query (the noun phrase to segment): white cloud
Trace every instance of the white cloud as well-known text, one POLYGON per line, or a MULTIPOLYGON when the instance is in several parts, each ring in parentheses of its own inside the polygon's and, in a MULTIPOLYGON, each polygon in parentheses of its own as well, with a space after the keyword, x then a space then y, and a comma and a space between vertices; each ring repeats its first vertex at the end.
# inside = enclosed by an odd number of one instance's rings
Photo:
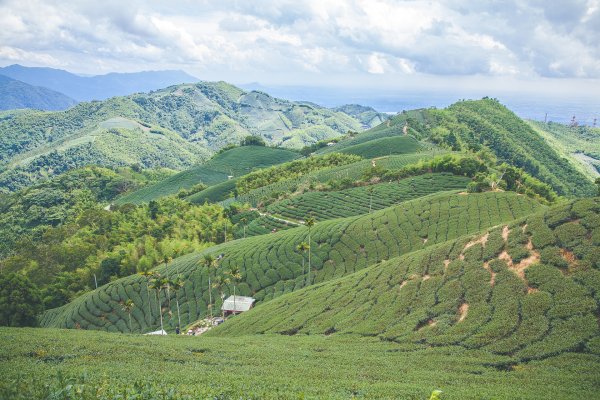
POLYGON ((550 77, 569 78, 600 78, 600 0, 575 0, 568 2, 549 2, 545 0, 486 2, 463 0, 430 1, 363 0, 251 1, 196 1, 150 2, 139 0, 73 1, 5 0, 0 3, 0 63, 60 66, 77 72, 100 73, 115 70, 133 71, 143 69, 182 68, 203 78, 244 81, 277 79, 293 83, 301 77, 326 82, 350 75, 366 81, 374 76, 408 77, 423 74, 434 76, 500 76, 528 78, 550 77))

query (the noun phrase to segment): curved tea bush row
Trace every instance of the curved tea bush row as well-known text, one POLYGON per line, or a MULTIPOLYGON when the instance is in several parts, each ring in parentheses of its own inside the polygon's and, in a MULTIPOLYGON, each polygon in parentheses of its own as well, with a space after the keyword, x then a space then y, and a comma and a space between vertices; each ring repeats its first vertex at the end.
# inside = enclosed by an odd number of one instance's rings
MULTIPOLYGON (((272 197, 282 193, 293 193, 299 188, 303 186, 309 187, 319 183, 325 183, 329 181, 340 181, 345 179, 356 180, 360 179, 365 172, 372 167, 372 160, 363 160, 352 164, 321 170, 299 178, 282 181, 255 189, 247 193, 223 202, 223 206, 233 201, 244 203, 248 203, 255 206, 263 199, 272 197)), ((408 165, 416 163, 421 160, 426 160, 442 154, 448 153, 441 151, 431 151, 419 153, 388 156, 379 158, 375 160, 377 166, 390 170, 400 169, 408 165)))
POLYGON ((203 164, 196 166, 172 176, 157 184, 146 187, 122 197, 117 200, 117 204, 131 203, 138 204, 176 193, 182 189, 188 189, 200 183, 207 185, 213 185, 227 180, 229 175, 238 176, 246 174, 254 170, 290 161, 300 157, 298 153, 289 150, 259 146, 244 146, 231 149, 218 154, 203 164))
POLYGON ((288 199, 283 200, 266 207, 269 213, 278 215, 286 219, 302 220, 310 214, 320 221, 330 219, 365 214, 372 210, 379 210, 395 204, 438 192, 461 189, 465 189, 471 178, 444 173, 437 174, 427 174, 408 178, 392 183, 383 183, 346 189, 341 191, 325 192, 310 192, 288 199))
POLYGON ((213 331, 210 335, 270 333, 294 334, 299 333, 314 334, 351 333, 404 343, 418 343, 433 346, 457 345, 470 349, 480 349, 525 360, 544 358, 568 351, 576 351, 600 355, 600 334, 597 318, 600 302, 600 198, 575 201, 488 231, 473 237, 464 237, 390 260, 337 280, 314 286, 266 303, 213 331))
MULTIPOLYGON (((182 323, 188 323, 206 315, 209 297, 207 269, 202 264, 203 254, 223 255, 217 273, 229 270, 233 265, 241 270, 242 279, 236 293, 253 296, 261 302, 301 288, 307 284, 321 282, 353 273, 374 263, 445 241, 530 214, 542 206, 527 197, 508 192, 490 192, 470 195, 444 194, 411 201, 364 216, 325 221, 315 225, 312 230, 311 272, 302 269, 303 255, 296 251, 296 246, 307 239, 307 227, 300 227, 269 235, 258 236, 219 245, 202 252, 180 257, 168 266, 156 269, 163 275, 181 275, 185 282, 184 287, 176 293, 172 292, 170 306, 163 290, 160 301, 167 327, 174 327, 177 321, 175 295, 179 298, 182 323)), ((155 293, 147 294, 145 278, 138 276, 131 276, 113 282, 78 298, 68 305, 46 312, 41 320, 42 326, 49 327, 100 329, 116 331, 128 331, 128 316, 120 304, 131 298, 135 305, 132 314, 132 329, 137 332, 155 329, 158 325, 158 305, 155 293)), ((212 299, 219 298, 217 290, 213 290, 212 299)), ((230 286, 225 293, 233 293, 230 286)))
POLYGON ((347 147, 339 150, 341 153, 354 154, 366 158, 372 158, 397 154, 405 154, 418 152, 423 150, 423 146, 412 136, 395 136, 371 140, 367 142, 347 147))

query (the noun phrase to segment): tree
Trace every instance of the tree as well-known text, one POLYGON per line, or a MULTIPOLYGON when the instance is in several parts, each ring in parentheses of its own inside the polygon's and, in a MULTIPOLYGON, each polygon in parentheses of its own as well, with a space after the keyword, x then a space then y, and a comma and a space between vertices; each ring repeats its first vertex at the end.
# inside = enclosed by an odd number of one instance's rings
POLYGON ((135 306, 134 302, 130 299, 129 299, 125 301, 122 306, 122 311, 126 312, 128 313, 129 321, 129 328, 131 332, 132 330, 132 324, 131 313, 135 306))
MULTIPOLYGON (((225 275, 221 274, 216 276, 214 281, 213 284, 213 288, 217 289, 219 292, 222 301, 222 305, 224 301, 224 289, 230 282, 230 281, 225 275)), ((225 317, 223 307, 222 308, 222 318, 224 319, 225 317)))
POLYGON ((305 257, 304 255, 309 248, 310 248, 308 244, 305 242, 301 242, 301 243, 297 245, 296 250, 302 253, 302 269, 303 283, 302 287, 306 286, 305 271, 305 257))
POLYGON ((266 144, 263 138, 259 136, 248 135, 241 142, 241 146, 266 146, 266 144))
POLYGON ((158 307, 160 319, 160 323, 161 331, 164 331, 163 321, 162 314, 162 308, 160 298, 160 291, 164 288, 166 283, 166 279, 161 277, 159 274, 156 274, 154 280, 153 278, 150 284, 150 288, 156 290, 158 307))
POLYGON ((228 273, 231 278, 231 281, 233 285, 233 291, 234 313, 236 309, 236 284, 240 282, 241 278, 241 273, 239 267, 235 266, 232 265, 229 270, 228 273))
POLYGON ((147 293, 148 303, 148 324, 150 324, 152 320, 151 307, 150 291, 149 284, 153 276, 153 272, 152 272, 148 269, 144 269, 138 273, 145 278, 146 282, 147 293))
POLYGON ((311 269, 311 228, 314 226, 315 222, 315 218, 313 217, 307 217, 305 220, 305 225, 307 226, 308 230, 308 284, 310 285, 311 281, 310 277, 311 269))
POLYGON ((169 277, 168 264, 173 261, 171 257, 163 256, 163 260, 165 264, 166 282, 165 280, 166 285, 166 289, 168 302, 169 312, 171 315, 171 308, 170 287, 170 282, 171 282, 169 277))
POLYGON ((178 291, 182 288, 184 283, 180 276, 179 275, 176 279, 170 282, 170 286, 172 286, 175 292, 176 302, 177 312, 178 322, 178 326, 181 327, 180 310, 178 299, 178 291))
POLYGON ((246 236, 246 229, 247 221, 248 221, 246 217, 244 217, 239 220, 242 222, 243 226, 243 237, 245 240, 246 236))
POLYGON ((211 318, 213 316, 212 309, 212 293, 211 282, 212 268, 216 265, 216 261, 213 256, 209 254, 205 254, 203 259, 203 263, 205 267, 206 265, 208 276, 208 286, 209 298, 209 302, 208 306, 211 318))
POLYGON ((25 326, 37 326, 37 315, 43 311, 43 306, 40 290, 26 277, 16 273, 12 273, 7 275, 0 275, 0 325, 16 327, 25 326))
POLYGON ((598 178, 596 178, 595 183, 598 187, 597 195, 600 196, 600 177, 598 178))

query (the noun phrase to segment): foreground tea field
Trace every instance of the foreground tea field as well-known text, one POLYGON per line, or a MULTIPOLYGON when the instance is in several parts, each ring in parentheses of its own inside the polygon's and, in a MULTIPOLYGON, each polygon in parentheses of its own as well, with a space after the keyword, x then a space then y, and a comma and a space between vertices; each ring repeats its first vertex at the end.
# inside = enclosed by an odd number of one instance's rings
MULTIPOLYGON (((282 232, 234 241, 176 259, 167 267, 158 268, 161 274, 181 275, 185 282, 183 288, 177 292, 170 290, 171 300, 165 298, 166 292, 161 290, 161 302, 166 329, 174 329, 177 319, 175 296, 179 299, 182 324, 186 324, 207 315, 209 299, 207 268, 202 264, 203 254, 223 255, 215 274, 226 272, 235 266, 241 270, 241 280, 237 287, 237 293, 254 297, 259 301, 266 301, 313 283, 317 283, 350 274, 375 263, 471 233, 530 214, 542 208, 535 200, 509 192, 489 192, 469 195, 443 194, 414 200, 364 216, 330 220, 315 224, 311 233, 311 272, 308 271, 307 256, 297 251, 297 245, 308 240, 306 227, 293 228, 282 232), (306 266, 303 270, 303 256, 306 266)), ((42 326, 128 331, 128 315, 122 309, 123 302, 131 298, 135 305, 132 314, 132 331, 147 332, 159 326, 158 306, 154 292, 149 297, 144 277, 137 275, 120 279, 81 296, 65 306, 46 312, 41 320, 42 326)), ((217 300, 219 292, 213 288, 211 297, 217 300)), ((225 290, 226 294, 233 293, 231 284, 225 290)))
POLYGON ((0 328, 0 343, 1 365, 0 398, 17 400, 44 399, 71 399, 75 400, 102 399, 337 399, 371 399, 392 398, 426 400, 434 389, 442 389, 442 400, 497 399, 591 399, 596 397, 600 362, 596 356, 566 353, 556 357, 509 366, 512 361, 509 357, 457 347, 429 347, 421 345, 405 345, 354 336, 296 336, 266 335, 231 338, 187 337, 178 336, 154 337, 86 331, 0 328))

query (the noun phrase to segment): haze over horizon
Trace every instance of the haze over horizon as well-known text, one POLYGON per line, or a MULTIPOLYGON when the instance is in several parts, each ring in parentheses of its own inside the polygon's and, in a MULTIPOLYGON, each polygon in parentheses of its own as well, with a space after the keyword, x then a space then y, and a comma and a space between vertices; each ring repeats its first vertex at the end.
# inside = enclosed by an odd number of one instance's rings
MULTIPOLYGON (((121 2, 58 1, 51 4, 37 0, 0 2, 0 22, 4 28, 0 34, 0 65, 17 64, 57 68, 88 75, 147 70, 180 69, 203 80, 221 80, 244 86, 255 82, 277 94, 297 99, 300 94, 308 93, 308 100, 328 102, 328 95, 319 92, 335 90, 341 95, 362 99, 379 94, 383 99, 399 93, 437 93, 446 98, 485 96, 516 99, 523 95, 572 103, 582 100, 594 111, 600 104, 600 0, 577 0, 557 3, 540 1, 475 3, 464 0, 440 1, 278 1, 170 2, 166 4, 139 1, 121 2)), ((386 100, 371 100, 381 106, 386 100)))

